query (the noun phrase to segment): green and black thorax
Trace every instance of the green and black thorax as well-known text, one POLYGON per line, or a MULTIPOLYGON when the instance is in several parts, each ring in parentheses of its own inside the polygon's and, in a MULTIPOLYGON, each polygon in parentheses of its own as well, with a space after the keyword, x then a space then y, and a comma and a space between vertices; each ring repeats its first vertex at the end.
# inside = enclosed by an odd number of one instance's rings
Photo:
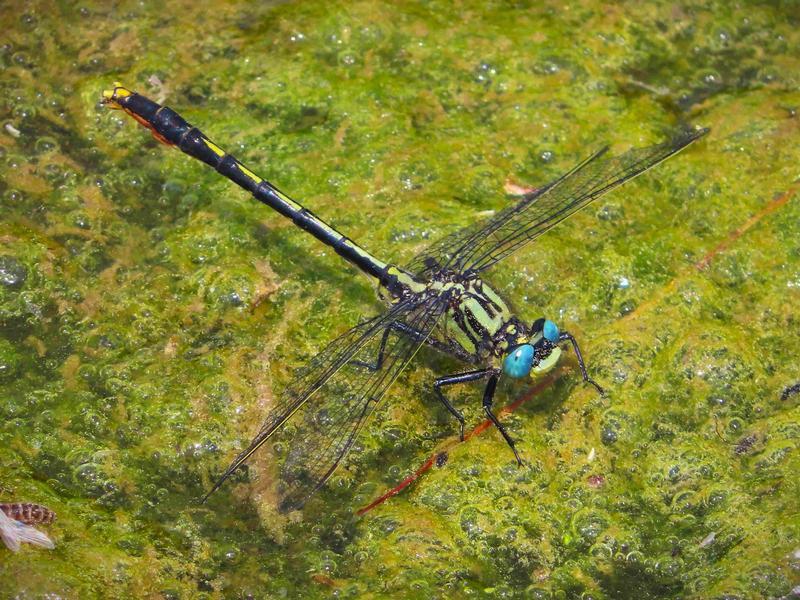
POLYGON ((393 266, 388 270, 394 275, 385 287, 394 301, 409 297, 417 297, 422 303, 429 297, 437 297, 447 304, 445 318, 439 327, 438 336, 455 344, 474 360, 470 362, 484 364, 488 361, 499 365, 499 361, 508 354, 511 349, 522 344, 532 344, 536 350, 534 364, 545 360, 552 352, 554 345, 544 338, 540 322, 530 326, 514 315, 505 300, 476 273, 463 273, 445 268, 433 270, 428 281, 423 283, 409 273, 393 266))

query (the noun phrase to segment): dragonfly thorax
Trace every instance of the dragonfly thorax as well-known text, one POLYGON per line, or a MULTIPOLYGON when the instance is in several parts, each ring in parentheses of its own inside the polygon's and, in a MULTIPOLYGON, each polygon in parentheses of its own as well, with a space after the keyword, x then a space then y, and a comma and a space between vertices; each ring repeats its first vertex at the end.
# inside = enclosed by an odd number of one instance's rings
POLYGON ((557 346, 560 333, 557 326, 552 321, 542 318, 530 325, 513 315, 505 301, 485 282, 475 275, 466 276, 450 273, 440 273, 427 285, 430 293, 443 294, 448 297, 448 309, 444 336, 454 341, 471 355, 482 360, 491 359, 502 365, 502 370, 511 377, 525 377, 532 371, 545 370, 554 364, 561 352, 557 346))
POLYGON ((530 325, 513 315, 505 301, 484 281, 476 273, 464 273, 447 269, 436 270, 427 282, 423 282, 401 269, 392 266, 388 271, 392 278, 389 285, 383 284, 393 296, 389 301, 396 302, 404 298, 415 297, 423 301, 435 298, 447 298, 446 318, 441 328, 442 337, 456 344, 478 362, 490 360, 511 377, 527 376, 531 370, 537 371, 549 368, 557 359, 560 351, 557 347, 559 333, 558 328, 553 322, 542 318, 530 325))
POLYGON ((514 317, 505 301, 487 284, 476 275, 466 276, 451 272, 444 271, 437 274, 428 285, 431 292, 448 297, 448 306, 445 327, 446 335, 457 343, 472 356, 483 358, 503 356, 509 347, 528 341, 528 330, 521 321, 514 317))

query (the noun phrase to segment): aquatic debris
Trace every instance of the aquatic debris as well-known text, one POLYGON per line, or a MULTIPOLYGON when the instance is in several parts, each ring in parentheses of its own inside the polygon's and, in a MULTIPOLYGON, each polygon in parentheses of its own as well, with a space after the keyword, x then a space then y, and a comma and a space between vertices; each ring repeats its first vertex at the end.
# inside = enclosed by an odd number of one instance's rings
POLYGON ((747 453, 751 449, 758 439, 755 434, 751 434, 742 438, 736 445, 734 449, 734 454, 741 455, 747 453))
POLYGON ((322 574, 315 574, 311 576, 312 580, 317 583, 329 587, 336 587, 336 581, 330 577, 326 575, 322 574))
POLYGON ((56 518, 55 512, 41 505, 33 503, 0 503, 0 511, 10 518, 21 522, 27 525, 42 524, 51 524, 56 518))
POLYGON ((507 195, 514 196, 523 196, 534 193, 539 189, 534 187, 524 186, 515 183, 510 180, 506 180, 504 184, 504 190, 507 195))
POLYGON ((716 533, 717 532, 713 531, 707 535, 699 544, 699 548, 703 548, 713 543, 716 538, 716 533))
POLYGON ((21 133, 14 125, 10 123, 5 123, 4 128, 8 134, 15 138, 19 138, 21 134, 21 133))
POLYGON ((781 395, 781 400, 787 400, 791 396, 795 394, 800 393, 800 382, 790 386, 784 389, 781 395))
POLYGON ((51 524, 55 518, 55 513, 43 506, 31 503, 5 503, 0 505, 0 537, 7 548, 14 552, 19 551, 21 543, 27 543, 49 549, 53 549, 55 545, 46 534, 34 528, 32 524, 51 524))
POLYGON ((12 289, 16 289, 22 287, 28 276, 28 271, 25 265, 14 257, 9 255, 0 255, 0 286, 12 289))
POLYGON ((603 475, 595 474, 596 475, 591 475, 587 477, 587 484, 592 488, 598 488, 602 487, 605 483, 605 479, 603 475))
POLYGON ((641 89, 650 93, 657 97, 667 97, 673 94, 672 90, 666 86, 654 86, 634 78, 630 78, 622 82, 622 85, 641 89))

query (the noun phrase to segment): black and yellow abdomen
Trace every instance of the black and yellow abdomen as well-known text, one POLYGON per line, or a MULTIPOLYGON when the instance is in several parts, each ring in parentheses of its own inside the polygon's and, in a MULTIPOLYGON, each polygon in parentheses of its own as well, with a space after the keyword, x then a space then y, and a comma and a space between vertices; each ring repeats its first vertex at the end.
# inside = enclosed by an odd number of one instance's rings
POLYGON ((338 254, 367 274, 375 278, 395 295, 401 292, 403 281, 397 282, 405 274, 371 254, 265 180, 257 175, 237 159, 214 143, 201 131, 189 123, 175 111, 117 84, 113 89, 104 92, 104 100, 110 107, 122 109, 151 131, 155 138, 165 144, 175 146, 185 153, 205 163, 250 193, 260 202, 269 206, 330 247, 338 254))

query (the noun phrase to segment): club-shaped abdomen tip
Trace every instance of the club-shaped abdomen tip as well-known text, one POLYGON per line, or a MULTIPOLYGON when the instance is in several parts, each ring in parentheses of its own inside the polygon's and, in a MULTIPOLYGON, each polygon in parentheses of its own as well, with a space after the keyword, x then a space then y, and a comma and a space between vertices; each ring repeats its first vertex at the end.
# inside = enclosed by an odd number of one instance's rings
POLYGON ((103 99, 105 103, 111 105, 114 109, 119 107, 118 101, 120 98, 129 96, 134 93, 121 85, 123 84, 115 81, 112 89, 107 89, 103 91, 103 99))

